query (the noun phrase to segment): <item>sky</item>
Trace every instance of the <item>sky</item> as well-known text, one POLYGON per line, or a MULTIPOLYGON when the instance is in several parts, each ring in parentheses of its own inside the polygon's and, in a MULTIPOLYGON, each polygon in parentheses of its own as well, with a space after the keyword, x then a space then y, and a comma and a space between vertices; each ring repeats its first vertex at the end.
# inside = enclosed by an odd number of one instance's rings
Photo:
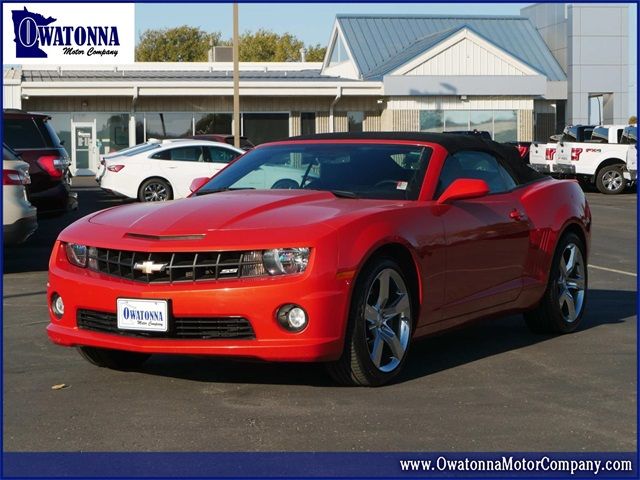
MULTIPOLYGON (((344 3, 239 3, 239 27, 241 33, 248 30, 255 31, 262 28, 281 33, 291 33, 307 44, 320 44, 324 46, 328 43, 335 15, 339 13, 384 14, 447 14, 492 15, 519 15, 521 9, 531 3, 344 3)), ((136 30, 138 38, 146 29, 168 28, 183 25, 196 26, 208 32, 221 31, 223 38, 230 38, 232 33, 232 5, 228 3, 196 4, 182 3, 168 4, 137 3, 136 8, 136 30)), ((637 5, 631 4, 629 10, 629 63, 630 71, 629 88, 630 94, 629 112, 636 112, 637 92, 637 5)))

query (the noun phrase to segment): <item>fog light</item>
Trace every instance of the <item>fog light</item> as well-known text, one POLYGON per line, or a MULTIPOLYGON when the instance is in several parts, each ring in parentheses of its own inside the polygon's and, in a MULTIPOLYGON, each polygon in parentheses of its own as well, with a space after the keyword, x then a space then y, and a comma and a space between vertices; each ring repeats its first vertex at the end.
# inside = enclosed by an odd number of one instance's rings
POLYGON ((64 303, 61 297, 56 293, 54 293, 51 298, 51 307, 53 312, 57 318, 61 318, 64 314, 64 303))
POLYGON ((308 316, 304 309, 299 306, 292 304, 288 304, 278 308, 277 318, 280 324, 287 330, 293 332, 298 332, 303 330, 307 326, 308 320, 308 316))

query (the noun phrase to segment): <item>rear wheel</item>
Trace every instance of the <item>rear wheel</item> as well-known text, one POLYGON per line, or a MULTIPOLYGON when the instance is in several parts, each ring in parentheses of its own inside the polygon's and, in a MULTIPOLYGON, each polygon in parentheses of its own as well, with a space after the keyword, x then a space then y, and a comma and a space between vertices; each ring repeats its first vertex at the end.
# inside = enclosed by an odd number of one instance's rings
POLYGON ((599 170, 596 176, 596 186, 601 193, 606 194, 618 194, 623 192, 626 186, 626 180, 623 175, 623 167, 619 164, 612 165, 606 166, 599 170))
POLYGON ((347 385, 377 386, 387 383, 401 371, 406 359, 413 328, 412 295, 400 266, 392 258, 380 258, 371 262, 363 269, 355 286, 345 340, 344 350, 340 359, 327 365, 330 375, 339 383, 347 385))
POLYGON ((93 347, 79 346, 78 350, 81 356, 94 365, 117 370, 128 370, 135 369, 141 366, 151 355, 148 354, 105 349, 93 347))
POLYGON ((140 186, 138 198, 140 202, 150 202, 165 201, 173 199, 173 193, 171 187, 167 181, 159 178, 153 178, 147 180, 140 186))
POLYGON ((579 325, 582 319, 586 300, 588 277, 584 244, 578 236, 572 233, 568 233, 561 238, 553 258, 548 285, 543 297, 537 307, 524 315, 528 328, 537 333, 568 333, 574 331, 579 325))

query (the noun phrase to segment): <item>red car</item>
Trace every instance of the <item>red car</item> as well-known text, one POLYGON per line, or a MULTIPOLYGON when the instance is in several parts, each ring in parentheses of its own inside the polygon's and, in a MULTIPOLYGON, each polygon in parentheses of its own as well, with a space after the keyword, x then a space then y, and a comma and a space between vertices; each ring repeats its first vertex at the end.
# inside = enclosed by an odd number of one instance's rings
POLYGON ((261 145, 234 162, 208 181, 197 179, 193 186, 202 185, 190 198, 159 204, 136 204, 112 208, 89 215, 65 229, 56 241, 50 261, 48 299, 50 310, 49 338, 57 344, 76 347, 93 364, 120 369, 137 368, 153 353, 241 357, 273 361, 326 362, 331 375, 342 384, 379 385, 389 381, 402 370, 412 340, 480 318, 522 311, 533 331, 567 333, 577 328, 584 313, 591 214, 584 195, 576 182, 544 177, 522 163, 515 148, 473 136, 409 133, 319 134, 261 145), (289 180, 286 189, 270 189, 276 177, 289 180))

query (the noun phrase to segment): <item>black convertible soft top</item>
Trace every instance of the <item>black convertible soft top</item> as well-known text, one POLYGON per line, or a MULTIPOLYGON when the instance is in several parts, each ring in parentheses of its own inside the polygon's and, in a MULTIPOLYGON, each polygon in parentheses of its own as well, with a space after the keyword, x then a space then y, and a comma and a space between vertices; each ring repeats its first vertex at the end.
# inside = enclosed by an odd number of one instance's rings
POLYGON ((451 154, 466 150, 483 151, 492 154, 502 161, 509 170, 516 176, 519 183, 527 183, 547 177, 527 166, 521 158, 516 148, 512 145, 499 143, 488 139, 483 138, 479 135, 465 135, 434 133, 412 132, 371 132, 349 133, 342 132, 340 133, 326 133, 293 137, 289 140, 392 140, 424 142, 439 144, 451 154))

